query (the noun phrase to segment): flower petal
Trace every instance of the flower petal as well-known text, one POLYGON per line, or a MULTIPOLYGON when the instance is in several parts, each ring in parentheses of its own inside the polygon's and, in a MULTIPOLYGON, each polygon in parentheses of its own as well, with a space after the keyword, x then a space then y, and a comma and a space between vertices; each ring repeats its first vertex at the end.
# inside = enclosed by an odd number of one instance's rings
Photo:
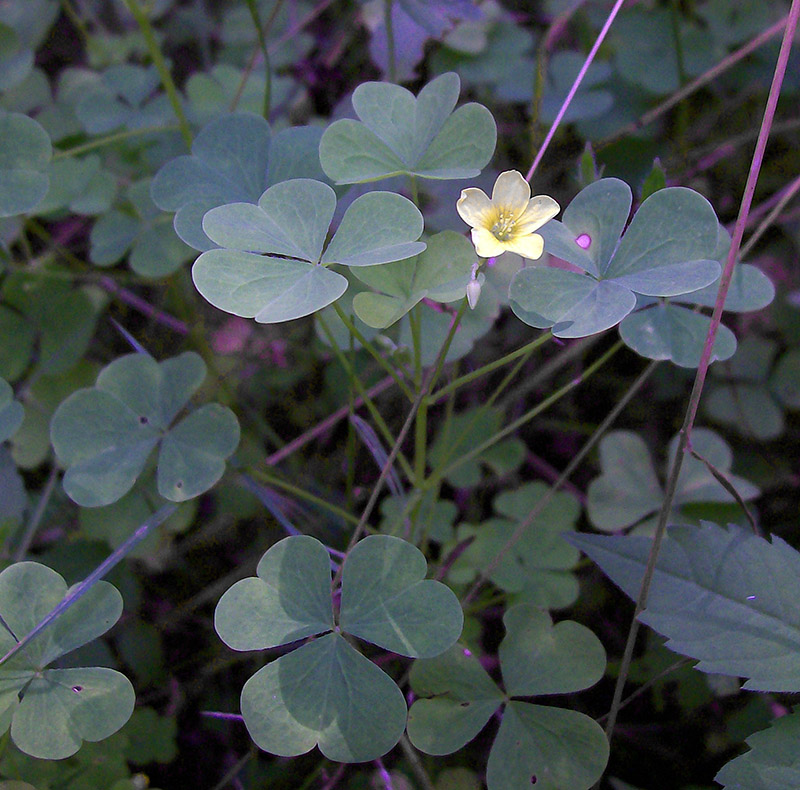
POLYGON ((472 241, 479 256, 486 258, 497 256, 503 253, 508 247, 508 245, 500 242, 490 231, 483 228, 474 228, 471 232, 472 241))
POLYGON ((512 212, 516 216, 520 215, 526 210, 530 196, 530 186, 521 173, 515 170, 500 173, 495 183, 492 195, 492 203, 496 206, 512 212))
POLYGON ((558 214, 560 210, 559 204, 551 197, 544 195, 540 195, 532 198, 528 201, 528 205, 523 214, 517 221, 514 228, 523 234, 531 233, 541 227, 558 214))
POLYGON ((489 228, 494 224, 496 211, 487 195, 480 188, 467 188, 462 191, 456 206, 458 213, 465 222, 472 227, 480 227, 489 228))
POLYGON ((516 236, 504 244, 505 248, 510 251, 514 252, 529 260, 535 260, 541 257, 544 249, 544 241, 542 236, 534 233, 526 236, 516 236))

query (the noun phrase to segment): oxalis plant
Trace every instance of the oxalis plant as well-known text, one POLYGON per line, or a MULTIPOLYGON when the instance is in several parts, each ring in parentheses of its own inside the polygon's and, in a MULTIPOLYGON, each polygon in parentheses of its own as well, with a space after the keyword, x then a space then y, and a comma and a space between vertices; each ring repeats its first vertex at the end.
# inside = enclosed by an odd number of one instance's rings
POLYGON ((570 790, 719 786, 732 790, 795 790, 800 784, 800 719, 787 695, 800 691, 800 556, 783 510, 762 503, 771 490, 796 503, 796 472, 770 441, 795 438, 800 404, 795 290, 770 328, 760 312, 776 299, 772 279, 746 260, 776 222, 796 233, 796 214, 785 214, 800 182, 783 183, 754 213, 761 223, 742 246, 781 90, 796 100, 797 78, 788 70, 800 4, 734 2, 545 4, 546 28, 491 1, 261 2, 200 3, 21 0, 0 5, 0 539, 0 789, 28 790, 165 787, 570 790), (693 126, 720 127, 691 97, 721 75, 764 87, 747 95, 747 132, 692 157, 693 126), (718 162, 745 142, 753 148, 752 165, 736 182, 739 212, 722 200, 723 225, 710 201, 718 162), (688 752, 664 757, 637 727, 669 727, 676 708, 697 713, 708 733, 681 714, 688 752), (670 111, 680 161, 664 168, 673 146, 662 133, 637 134, 670 111), (67 67, 52 52, 69 30, 82 55, 67 67), (337 67, 351 76, 330 97, 317 90, 337 67))

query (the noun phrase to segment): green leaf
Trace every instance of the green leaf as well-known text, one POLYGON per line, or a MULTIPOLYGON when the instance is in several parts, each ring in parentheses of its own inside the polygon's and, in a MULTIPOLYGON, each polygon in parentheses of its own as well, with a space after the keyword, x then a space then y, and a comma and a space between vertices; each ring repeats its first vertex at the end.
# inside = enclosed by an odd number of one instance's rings
POLYGON ((0 149, 0 217, 11 216, 31 211, 41 202, 48 190, 49 179, 47 171, 52 154, 51 142, 47 133, 37 122, 23 114, 0 112, 0 137, 3 141, 3 145, 0 149))
MULTIPOLYGON (((726 529, 705 521, 701 527, 672 526, 661 548, 646 609, 639 619, 668 638, 667 646, 674 651, 700 660, 697 668, 706 672, 749 678, 743 688, 766 691, 797 691, 800 687, 800 617, 797 612, 795 591, 800 575, 800 554, 775 535, 771 542, 733 525, 726 529)), ((652 542, 649 538, 575 535, 568 540, 588 554, 627 595, 636 599, 652 542)))
POLYGON ((303 535, 283 539, 272 546, 262 557, 257 568, 257 577, 250 577, 239 581, 226 591, 218 603, 215 613, 215 627, 221 639, 234 650, 257 650, 278 646, 330 630, 334 627, 330 588, 330 567, 328 553, 318 540, 303 535))
POLYGON ((322 257, 322 264, 329 265, 335 263, 356 267, 371 266, 410 257, 421 253, 425 248, 424 243, 416 241, 422 233, 424 222, 421 214, 412 202, 400 195, 390 192, 371 192, 356 199, 348 208, 334 236, 322 257))
POLYGON ((528 696, 572 692, 590 687, 602 679, 606 666, 605 650, 595 634, 584 626, 569 620, 562 621, 554 626, 549 615, 537 607, 523 603, 510 608, 504 616, 506 635, 498 650, 507 694, 514 696, 528 696))
POLYGON ((521 320, 537 328, 550 328, 557 337, 580 337, 600 332, 622 321, 636 307, 636 294, 648 296, 671 296, 696 291, 720 276, 720 264, 711 258, 716 249, 719 225, 713 210, 705 198, 692 190, 676 187, 659 190, 645 200, 619 243, 618 239, 628 215, 631 198, 630 188, 618 179, 600 179, 582 190, 565 211, 563 222, 552 220, 542 228, 546 251, 582 269, 588 277, 564 270, 539 266, 521 269, 510 282, 509 295, 512 309, 521 320))
MULTIPOLYGON (((667 302, 660 302, 646 309, 637 311, 625 318, 619 326, 620 336, 627 346, 642 356, 656 360, 669 360, 680 367, 696 368, 699 364, 710 325, 710 317, 667 302)), ((726 326, 720 325, 717 331, 710 361, 729 359, 737 350, 736 338, 726 326)))
POLYGON ((795 709, 791 714, 775 719, 767 730, 757 732, 746 739, 750 750, 727 763, 715 777, 715 781, 724 786, 725 790, 792 790, 800 785, 800 756, 797 749, 797 744, 800 739, 800 713, 795 709))
POLYGON ((656 158, 653 163, 653 167, 644 182, 641 197, 642 201, 646 200, 649 196, 653 194, 657 191, 666 188, 666 172, 659 158, 656 158))
POLYGON ((257 745, 266 751, 283 756, 293 756, 305 753, 316 745, 327 758, 339 762, 365 762, 379 758, 393 748, 402 735, 406 721, 406 704, 401 691, 384 672, 354 649, 338 634, 331 633, 307 644, 265 666, 246 682, 241 694, 241 709, 249 733, 257 745))
POLYGON ((596 280, 592 277, 560 269, 537 266, 522 268, 513 278, 509 288, 510 305, 516 316, 529 325, 538 328, 551 328, 555 336, 565 338, 582 337, 603 331, 616 325, 635 308, 636 300, 634 293, 627 288, 613 281, 596 280))
POLYGON ((709 284, 719 277, 720 267, 718 261, 712 260, 718 237, 718 222, 713 209, 706 199, 693 190, 681 187, 670 187, 656 192, 643 202, 627 230, 613 258, 603 273, 605 277, 614 279, 637 293, 654 296, 671 296, 697 290, 709 284))
POLYGON ((411 687, 419 698, 411 706, 408 719, 408 736, 416 747, 427 754, 444 755, 457 751, 470 741, 480 732, 503 701, 504 696, 470 650, 457 643, 443 654, 433 659, 422 659, 414 662, 410 674, 411 687))
POLYGON ((770 387, 782 404, 791 409, 800 409, 800 361, 800 350, 793 349, 788 351, 779 359, 770 379, 770 387))
POLYGON ((565 787, 574 790, 589 790, 602 775, 608 760, 609 746, 602 728, 594 721, 583 714, 550 706, 542 706, 512 701, 506 707, 501 725, 487 762, 487 785, 490 790, 515 790, 533 785, 544 790, 560 790, 565 787))
MULTIPOLYGON (((523 600, 549 609, 570 606, 578 596, 578 583, 572 571, 579 559, 579 554, 561 538, 564 532, 573 530, 580 515, 580 505, 570 493, 558 492, 523 532, 519 540, 505 552, 489 576, 491 581, 506 592, 520 595, 523 600)), ((472 541, 451 567, 449 577, 456 583, 468 583, 503 551, 521 521, 526 519, 549 489, 543 483, 535 482, 496 496, 493 508, 506 518, 491 518, 474 527, 463 523, 458 529, 457 542, 473 537, 472 541)))
POLYGON ((208 123, 195 138, 191 154, 178 157, 166 163, 153 178, 151 190, 153 200, 160 209, 175 212, 174 227, 179 237, 195 250, 206 251, 214 246, 202 229, 203 217, 210 209, 227 204, 243 202, 255 204, 268 186, 295 178, 322 177, 315 148, 319 133, 306 127, 287 128, 273 137, 264 118, 246 113, 224 115, 208 123))
POLYGON ((16 342, 0 344, 0 374, 3 378, 13 381, 20 377, 25 370, 30 360, 35 341, 35 332, 29 321, 17 312, 5 306, 0 304, 0 336, 7 338, 13 337, 16 342))
POLYGON ((170 424, 205 378, 205 365, 196 353, 186 352, 159 364, 144 353, 119 357, 101 372, 94 387, 77 391, 65 399, 54 414, 51 425, 51 440, 61 463, 67 468, 63 483, 67 494, 83 507, 94 507, 111 504, 130 490, 153 449, 163 440, 158 465, 159 491, 173 501, 182 501, 203 492, 217 481, 223 470, 223 462, 234 450, 238 441, 238 424, 231 411, 217 405, 203 407, 170 430, 170 424))
POLYGON ((496 139, 496 127, 490 112, 479 104, 468 104, 453 113, 460 89, 460 80, 456 74, 448 73, 438 77, 424 87, 416 98, 404 88, 388 83, 371 82, 362 84, 354 92, 351 102, 361 122, 345 119, 334 122, 325 132, 320 143, 320 161, 326 174, 339 184, 376 180, 400 174, 443 179, 475 177, 488 162, 494 150, 496 139))
POLYGON ((36 215, 45 215, 60 210, 68 210, 73 213, 88 215, 102 214, 108 210, 116 192, 115 180, 111 173, 102 167, 100 156, 90 155, 80 159, 73 157, 66 157, 53 162, 49 170, 50 182, 49 189, 45 198, 36 208, 36 215))
MULTIPOLYGON (((62 759, 76 753, 83 740, 97 741, 107 737, 120 728, 130 716, 134 705, 134 692, 130 683, 122 674, 106 668, 44 669, 49 663, 105 633, 118 619, 122 610, 122 599, 116 588, 101 580, 65 611, 22 651, 0 667, 0 680, 4 693, 0 698, 0 705, 7 711, 3 718, 6 728, 10 722, 12 739, 22 751, 41 759, 62 759)), ((15 636, 4 629, 0 632, 0 651, 6 652, 67 596, 67 584, 61 576, 49 568, 34 562, 22 562, 10 566, 0 573, 0 614, 15 636)))
POLYGON ((0 90, 4 92, 22 82, 30 74, 34 61, 34 53, 30 48, 23 46, 15 30, 4 24, 0 24, 0 90))
POLYGON ((19 428, 24 418, 24 409, 21 403, 14 399, 14 393, 10 385, 4 379, 0 378, 0 443, 5 441, 11 437, 19 428))
POLYGON ((452 591, 440 582, 425 579, 427 565, 424 555, 412 544, 391 536, 373 535, 362 540, 350 551, 343 569, 340 623, 342 630, 399 654, 415 657, 431 657, 444 652, 459 638, 463 625, 463 614, 458 600, 452 591))
MULTIPOLYGON (((614 531, 634 525, 646 516, 660 509, 663 499, 663 493, 646 445, 639 435, 628 431, 615 431, 606 435, 600 442, 600 457, 603 473, 589 484, 587 495, 587 514, 593 526, 604 531, 614 531)), ((684 459, 677 484, 674 502, 675 507, 700 502, 733 502, 732 496, 714 477, 702 461, 688 455, 684 459)), ((703 428, 692 431, 692 445, 695 451, 727 478, 745 502, 760 495, 758 489, 743 478, 731 474, 732 454, 728 445, 713 431, 703 428)), ((676 451, 678 436, 670 441, 668 467, 676 451)), ((678 517, 679 513, 673 513, 671 519, 678 517)))
POLYGON ((347 289, 347 280, 341 275, 317 264, 283 259, 226 249, 208 251, 199 256, 192 269, 193 280, 199 292, 215 307, 238 316, 255 319, 258 323, 276 323, 310 315, 337 300, 347 289))
POLYGON ((425 251, 413 258, 356 270, 356 276, 365 283, 382 293, 363 292, 354 297, 353 305, 356 313, 367 325, 377 328, 385 328, 393 324, 424 298, 448 302, 461 298, 465 295, 475 258, 474 249, 467 238, 452 231, 445 231, 430 238, 425 251))

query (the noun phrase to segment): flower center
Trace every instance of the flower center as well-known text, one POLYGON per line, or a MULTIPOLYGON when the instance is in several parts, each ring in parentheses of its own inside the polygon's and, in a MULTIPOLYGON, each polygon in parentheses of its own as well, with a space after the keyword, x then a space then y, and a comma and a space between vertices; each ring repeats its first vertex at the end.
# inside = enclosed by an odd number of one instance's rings
POLYGON ((500 241, 508 241, 514 234, 514 229, 516 222, 516 217, 514 213, 505 209, 500 209, 497 216, 497 219, 491 228, 491 233, 500 241))

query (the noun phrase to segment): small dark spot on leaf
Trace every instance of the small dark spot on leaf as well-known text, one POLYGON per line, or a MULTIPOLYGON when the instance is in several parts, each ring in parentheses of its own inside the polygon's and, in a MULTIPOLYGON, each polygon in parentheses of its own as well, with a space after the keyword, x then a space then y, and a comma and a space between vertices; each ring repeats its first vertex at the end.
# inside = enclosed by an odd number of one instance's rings
POLYGON ((530 783, 533 785, 538 783, 538 780, 536 775, 532 775, 531 778, 530 783))
POLYGON ((140 424, 144 425, 149 424, 149 420, 147 416, 143 415, 139 417, 139 420, 140 424))
POLYGON ((180 481, 177 481, 175 485, 177 489, 182 489, 183 485, 183 482, 179 480, 180 481))
POLYGON ((465 708, 470 706, 471 704, 470 702, 466 701, 460 703, 460 707, 465 708))
POLYGON ((72 691, 76 693, 80 693, 83 689, 83 687, 79 685, 77 685, 72 687, 72 691))

